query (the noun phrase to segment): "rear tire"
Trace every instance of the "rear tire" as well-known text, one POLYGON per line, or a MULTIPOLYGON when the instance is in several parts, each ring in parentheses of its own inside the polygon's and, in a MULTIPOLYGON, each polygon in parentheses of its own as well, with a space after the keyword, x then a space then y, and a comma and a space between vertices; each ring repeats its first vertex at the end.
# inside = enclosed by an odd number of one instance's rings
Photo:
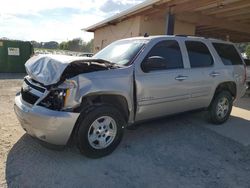
POLYGON ((233 104, 233 98, 230 92, 226 91, 222 91, 215 95, 215 96, 209 108, 209 113, 210 121, 215 124, 221 124, 228 120, 229 116, 230 116, 233 104))
POLYGON ((77 134, 77 142, 81 153, 90 158, 100 158, 110 154, 114 151, 119 144, 122 138, 126 122, 120 112, 114 107, 110 105, 103 104, 94 107, 86 113, 86 112, 82 113, 80 118, 79 124, 79 128, 77 134))

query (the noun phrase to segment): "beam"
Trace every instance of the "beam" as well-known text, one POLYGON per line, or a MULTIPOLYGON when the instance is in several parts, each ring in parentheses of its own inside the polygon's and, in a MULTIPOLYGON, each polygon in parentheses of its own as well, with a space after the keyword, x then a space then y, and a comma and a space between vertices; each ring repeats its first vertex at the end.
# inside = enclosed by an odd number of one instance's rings
MULTIPOLYGON (((204 6, 210 5, 211 4, 216 3, 216 0, 198 0, 200 1, 195 0, 191 0, 185 3, 181 4, 180 4, 175 7, 174 8, 174 13, 176 14, 187 11, 192 11, 197 8, 204 6)), ((175 1, 171 2, 171 3, 175 3, 173 2, 175 1)))
POLYGON ((250 25, 246 24, 244 24, 232 21, 227 21, 226 19, 222 19, 211 16, 206 16, 199 13, 181 13, 183 14, 176 15, 176 19, 178 20, 196 24, 197 25, 211 25, 211 26, 225 29, 242 33, 250 34, 250 25))
POLYGON ((247 8, 243 8, 227 12, 223 13, 225 12, 215 14, 216 17, 224 18, 232 16, 240 15, 245 14, 250 12, 250 11, 249 7, 245 7, 247 8))
POLYGON ((250 42, 250 36, 244 36, 238 33, 231 32, 227 30, 219 30, 217 31, 206 32, 198 31, 196 33, 197 36, 201 36, 209 38, 217 38, 225 40, 227 40, 227 36, 231 37, 230 38, 230 41, 235 42, 250 42))
POLYGON ((244 21, 248 21, 246 20, 250 21, 250 13, 245 14, 236 16, 234 16, 227 18, 229 21, 237 21, 235 20, 244 21))
POLYGON ((206 10, 202 11, 202 14, 210 15, 213 14, 225 12, 239 9, 245 8, 250 6, 250 1, 248 0, 243 0, 241 1, 228 4, 226 4, 222 7, 221 8, 217 6, 206 10))
POLYGON ((227 1, 223 0, 219 0, 214 3, 207 6, 203 6, 199 8, 195 9, 195 11, 205 11, 209 9, 217 8, 221 6, 226 6, 226 5, 240 1, 242 0, 225 0, 227 1))

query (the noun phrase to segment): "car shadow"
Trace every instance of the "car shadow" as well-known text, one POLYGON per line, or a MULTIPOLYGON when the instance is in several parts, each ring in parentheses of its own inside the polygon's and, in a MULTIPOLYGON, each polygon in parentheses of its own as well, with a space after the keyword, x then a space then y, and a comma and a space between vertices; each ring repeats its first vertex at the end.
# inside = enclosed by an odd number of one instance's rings
MULTIPOLYGON (((248 171, 243 170, 247 167, 250 169, 250 157, 244 158, 245 154, 245 148, 240 144, 218 134, 214 131, 203 127, 203 125, 212 126, 204 120, 205 113, 199 113, 187 113, 139 124, 136 131, 131 131, 127 130, 123 140, 119 147, 109 156, 99 159, 94 160, 82 156, 76 147, 67 147, 62 151, 50 150, 41 146, 38 142, 26 134, 21 137, 8 153, 6 165, 6 181, 8 187, 125 187, 165 187, 166 184, 172 187, 182 186, 184 182, 187 187, 192 187, 197 183, 202 186, 222 187, 226 185, 234 185, 234 176, 246 178, 239 184, 243 186, 250 182, 248 171)), ((243 119, 237 118, 238 123, 250 123, 243 119)), ((237 121, 234 116, 232 122, 237 121)))

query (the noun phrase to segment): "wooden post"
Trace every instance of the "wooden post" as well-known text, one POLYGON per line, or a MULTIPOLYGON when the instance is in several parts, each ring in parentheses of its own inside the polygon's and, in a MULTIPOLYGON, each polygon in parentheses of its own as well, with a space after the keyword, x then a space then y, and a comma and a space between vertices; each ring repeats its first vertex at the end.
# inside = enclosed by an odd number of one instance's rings
POLYGON ((168 13, 166 15, 166 34, 169 35, 173 35, 174 33, 174 29, 175 17, 173 13, 171 13, 171 8, 170 6, 168 13))

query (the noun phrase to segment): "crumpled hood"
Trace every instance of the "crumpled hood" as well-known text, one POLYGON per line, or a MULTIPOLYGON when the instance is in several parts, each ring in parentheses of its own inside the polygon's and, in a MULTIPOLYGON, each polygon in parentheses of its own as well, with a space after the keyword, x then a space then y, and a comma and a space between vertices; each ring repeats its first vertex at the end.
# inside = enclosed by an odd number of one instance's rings
POLYGON ((71 56, 61 55, 37 55, 32 57, 25 63, 26 73, 33 79, 45 85, 50 85, 55 84, 60 81, 61 76, 66 67, 72 62, 78 60, 88 59, 90 58, 82 57, 71 56))

